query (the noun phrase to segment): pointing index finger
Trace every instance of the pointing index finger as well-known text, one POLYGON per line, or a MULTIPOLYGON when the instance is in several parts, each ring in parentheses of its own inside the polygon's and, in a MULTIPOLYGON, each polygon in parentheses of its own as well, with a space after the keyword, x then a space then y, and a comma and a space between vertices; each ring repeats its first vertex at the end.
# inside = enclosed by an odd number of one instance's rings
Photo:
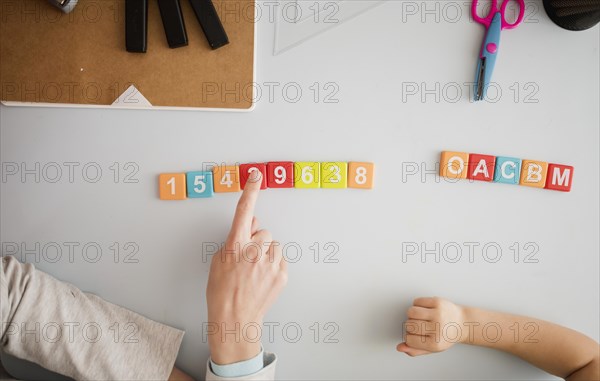
POLYGON ((259 171, 252 171, 248 179, 238 203, 234 217, 231 232, 235 235, 244 235, 251 236, 252 221, 253 221, 255 205, 260 191, 262 180, 262 173, 259 171))

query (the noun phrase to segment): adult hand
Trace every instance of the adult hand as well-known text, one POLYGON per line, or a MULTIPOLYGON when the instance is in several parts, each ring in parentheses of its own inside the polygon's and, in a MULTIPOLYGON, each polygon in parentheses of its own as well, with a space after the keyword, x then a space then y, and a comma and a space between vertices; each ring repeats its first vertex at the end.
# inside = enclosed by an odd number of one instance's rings
POLYGON ((262 176, 259 171, 254 171, 248 180, 237 206, 231 230, 224 246, 212 259, 206 294, 208 307, 209 343, 212 362, 223 365, 247 360, 259 354, 261 350, 260 336, 264 316, 276 299, 287 282, 287 263, 283 258, 280 244, 272 239, 271 232, 259 228, 257 220, 254 216, 255 205, 260 191, 262 176))

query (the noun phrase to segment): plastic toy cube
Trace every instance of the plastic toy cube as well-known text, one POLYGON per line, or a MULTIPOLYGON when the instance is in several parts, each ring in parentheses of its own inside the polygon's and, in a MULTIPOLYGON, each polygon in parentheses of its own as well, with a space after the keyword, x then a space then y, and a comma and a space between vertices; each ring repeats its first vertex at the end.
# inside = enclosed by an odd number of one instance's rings
POLYGON ((196 172, 189 172, 186 174, 187 180, 187 194, 188 198, 209 198, 214 195, 213 184, 213 173, 209 171, 198 171, 196 172))
POLYGON ((216 193, 235 192, 240 192, 239 166, 215 166, 213 169, 213 174, 214 190, 216 193))
POLYGON ((254 163, 252 164, 242 164, 239 166, 240 176, 240 183, 241 189, 244 189, 246 184, 251 175, 252 177, 252 172, 257 170, 261 172, 262 176, 262 180, 261 189, 267 189, 267 171, 265 163, 254 163))
POLYGON ((322 162, 321 165, 321 187, 324 188, 340 189, 347 188, 347 172, 348 166, 346 162, 322 162))
POLYGON ((489 155, 473 154, 473 153, 469 155, 469 161, 467 178, 471 180, 475 180, 491 182, 494 178, 495 162, 496 157, 489 155))
POLYGON ((447 151, 443 151, 441 155, 440 164, 440 176, 453 179, 466 179, 468 171, 469 155, 468 153, 457 152, 447 151))
POLYGON ((186 173, 165 173, 159 175, 159 195, 160 199, 165 200, 182 200, 186 199, 186 173))
POLYGON ((307 189, 312 188, 320 188, 320 162, 295 162, 294 165, 294 182, 295 188, 307 189))
POLYGON ((367 162, 350 162, 348 165, 348 188, 367 189, 372 189, 374 182, 374 164, 367 162))
POLYGON ((566 192, 570 192, 571 188, 574 171, 574 168, 571 166, 552 163, 548 165, 546 184, 545 188, 548 189, 566 192))
POLYGON ((523 160, 522 165, 520 181, 520 185, 539 188, 544 188, 546 184, 546 178, 548 166, 548 163, 539 161, 529 160, 523 160))
POLYGON ((521 159, 508 157, 504 157, 498 156, 496 159, 494 174, 494 182, 509 184, 519 184, 521 169, 521 159))
POLYGON ((294 188, 294 162, 268 162, 267 165, 267 184, 269 188, 294 188))

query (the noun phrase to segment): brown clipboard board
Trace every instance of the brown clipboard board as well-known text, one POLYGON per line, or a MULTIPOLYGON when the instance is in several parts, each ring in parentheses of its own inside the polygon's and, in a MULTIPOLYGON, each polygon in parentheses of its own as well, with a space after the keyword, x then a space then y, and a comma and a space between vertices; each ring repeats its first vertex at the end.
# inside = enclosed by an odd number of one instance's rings
POLYGON ((130 53, 125 50, 125 0, 80 0, 71 13, 66 15, 43 0, 0 0, 0 101, 9 105, 17 103, 93 106, 109 106, 133 85, 155 107, 174 107, 243 110, 252 110, 255 63, 255 0, 217 0, 213 1, 229 38, 230 44, 215 50, 210 48, 189 1, 180 0, 189 41, 189 46, 173 49, 168 47, 157 3, 150 0, 148 22, 148 53, 130 53))

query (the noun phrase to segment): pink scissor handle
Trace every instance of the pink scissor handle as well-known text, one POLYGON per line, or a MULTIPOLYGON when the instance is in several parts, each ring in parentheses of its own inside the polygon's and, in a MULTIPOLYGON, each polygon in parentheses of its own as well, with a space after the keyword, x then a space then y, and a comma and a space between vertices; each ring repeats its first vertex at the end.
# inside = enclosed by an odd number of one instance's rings
POLYGON ((519 5, 519 14, 516 21, 512 24, 507 22, 505 16, 506 7, 507 7, 511 0, 504 0, 502 4, 501 9, 498 9, 498 0, 491 0, 491 9, 486 17, 480 17, 477 13, 477 6, 480 0, 473 0, 472 2, 471 11, 473 19, 477 22, 482 24, 488 29, 495 14, 500 11, 502 16, 501 25, 501 29, 510 29, 514 28, 519 25, 522 21, 524 17, 525 9, 525 5, 524 0, 516 0, 519 5))
POLYGON ((501 29, 512 29, 518 26, 523 20, 525 12, 525 5, 524 0, 517 0, 519 7, 519 14, 515 22, 511 24, 506 21, 506 8, 511 0, 504 0, 501 9, 502 18, 501 29))
POLYGON ((486 17, 480 17, 477 13, 477 7, 479 0, 473 0, 471 10, 472 16, 475 21, 482 24, 487 28, 490 26, 493 16, 498 11, 497 4, 497 0, 491 0, 491 9, 486 17))

